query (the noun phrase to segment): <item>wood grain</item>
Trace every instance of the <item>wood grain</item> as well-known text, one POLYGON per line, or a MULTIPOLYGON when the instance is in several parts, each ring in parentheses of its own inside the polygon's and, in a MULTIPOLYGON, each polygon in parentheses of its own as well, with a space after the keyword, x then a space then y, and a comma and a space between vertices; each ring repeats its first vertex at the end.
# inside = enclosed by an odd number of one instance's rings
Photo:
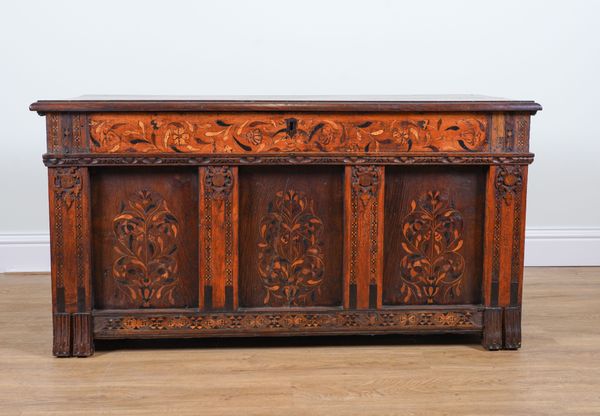
POLYGON ((167 99, 86 97, 78 100, 35 103, 31 109, 48 112, 47 133, 50 201, 55 355, 89 356, 98 337, 174 337, 405 332, 473 332, 482 334, 486 348, 519 348, 521 341, 521 309, 527 166, 534 159, 529 150, 529 119, 540 107, 536 103, 475 97, 433 98, 314 99, 167 99))
POLYGON ((513 415, 596 415, 600 413, 600 327, 596 324, 600 311, 600 268, 526 268, 525 275, 523 322, 524 346, 518 351, 485 352, 477 340, 466 337, 367 337, 204 340, 168 342, 98 342, 94 359, 70 360, 53 358, 47 353, 51 347, 50 280, 47 275, 0 275, 0 366, 3 375, 0 385, 0 405, 5 415, 131 415, 152 414, 197 415, 200 408, 203 415, 378 415, 387 414, 480 416, 483 408, 488 416, 513 415))
POLYGON ((386 219, 383 291, 384 305, 418 304, 481 304, 481 282, 483 259, 484 207, 485 171, 479 167, 460 168, 452 167, 425 168, 421 167, 386 167, 386 196, 385 205, 386 219))
POLYGON ((280 111, 297 111, 378 112, 469 111, 520 111, 534 114, 543 108, 533 101, 508 100, 485 96, 469 95, 438 95, 422 96, 382 95, 380 96, 250 96, 224 96, 220 97, 202 96, 189 97, 181 96, 83 96, 77 99, 67 100, 41 100, 31 104, 29 108, 42 114, 54 111, 92 112, 103 111, 217 111, 259 111, 263 112, 280 111))
POLYGON ((240 212, 245 213, 240 218, 239 232, 240 238, 240 307, 338 306, 342 305, 343 211, 343 168, 322 166, 307 168, 279 167, 250 167, 240 168, 240 212), (268 227, 273 235, 265 240, 262 227, 268 227))
POLYGON ((198 179, 197 170, 193 168, 168 168, 155 171, 128 168, 92 171, 92 197, 94 201, 104 201, 93 205, 94 278, 94 308, 111 308, 130 309, 135 308, 198 307, 198 179))

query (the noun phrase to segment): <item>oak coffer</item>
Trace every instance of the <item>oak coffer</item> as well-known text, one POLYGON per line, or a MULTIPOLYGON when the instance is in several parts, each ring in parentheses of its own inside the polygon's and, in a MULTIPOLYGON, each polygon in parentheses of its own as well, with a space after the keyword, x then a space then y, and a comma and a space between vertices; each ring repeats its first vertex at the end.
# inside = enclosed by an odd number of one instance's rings
POLYGON ((42 157, 49 173, 54 356, 90 356, 96 339, 411 333, 480 333, 485 349, 517 349, 521 342, 521 306, 527 170, 534 157, 529 150, 530 117, 542 108, 537 103, 475 96, 423 97, 164 97, 90 97, 61 101, 38 101, 29 108, 47 117, 47 153, 42 157))

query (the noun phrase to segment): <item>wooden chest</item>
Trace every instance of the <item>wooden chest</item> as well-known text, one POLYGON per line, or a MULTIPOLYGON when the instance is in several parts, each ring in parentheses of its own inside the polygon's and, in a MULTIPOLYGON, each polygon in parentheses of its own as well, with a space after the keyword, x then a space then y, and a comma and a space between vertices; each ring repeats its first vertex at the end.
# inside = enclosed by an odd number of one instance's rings
POLYGON ((48 149, 43 158, 49 172, 54 348, 55 356, 90 356, 96 339, 123 338, 202 337, 407 333, 481 333, 483 346, 489 349, 517 349, 521 341, 521 302, 527 168, 534 158, 529 151, 530 116, 542 108, 534 102, 469 97, 383 97, 245 98, 158 98, 86 97, 69 101, 38 101, 29 108, 46 116, 48 149))

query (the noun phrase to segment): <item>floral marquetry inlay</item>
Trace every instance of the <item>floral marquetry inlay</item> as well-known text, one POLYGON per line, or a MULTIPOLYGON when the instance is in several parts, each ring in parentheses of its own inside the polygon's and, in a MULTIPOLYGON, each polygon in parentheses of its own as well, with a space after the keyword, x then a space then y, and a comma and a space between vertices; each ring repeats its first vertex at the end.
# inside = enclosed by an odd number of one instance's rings
POLYGON ((475 114, 450 114, 446 115, 410 114, 389 115, 381 114, 350 115, 338 114, 313 114, 267 115, 260 113, 230 114, 193 113, 184 114, 163 113, 159 114, 95 114, 90 116, 91 151, 101 153, 116 153, 135 152, 150 153, 167 152, 190 153, 257 153, 290 151, 297 152, 394 152, 480 151, 485 149, 488 143, 487 135, 488 123, 486 116, 475 114))
POLYGON ((112 274, 117 286, 134 305, 142 308, 174 305, 174 291, 178 278, 178 264, 174 255, 177 250, 179 227, 178 221, 172 213, 163 197, 158 193, 147 190, 141 190, 121 203, 120 213, 113 219, 113 232, 117 243, 114 248, 116 258, 113 263, 112 274))
POLYGON ((312 199, 300 192, 289 189, 284 191, 278 191, 270 204, 268 212, 262 219, 260 223, 258 249, 259 249, 258 272, 266 292, 263 304, 272 306, 277 305, 293 306, 310 304, 313 296, 318 290, 323 281, 324 265, 324 258, 321 246, 322 221, 315 213, 312 199))
POLYGON ((462 231, 463 221, 461 213, 452 207, 445 196, 439 191, 429 191, 418 200, 411 201, 411 210, 402 222, 402 232, 403 236, 402 247, 405 253, 401 261, 401 289, 404 303, 420 304, 444 303, 461 294, 461 288, 465 266, 465 261, 460 252, 463 245, 462 231))
POLYGON ((277 312, 234 314, 229 313, 172 315, 128 316, 113 318, 104 316, 95 318, 96 327, 101 335, 123 332, 163 332, 168 330, 197 332, 217 334, 220 332, 254 330, 272 332, 302 329, 307 331, 334 330, 348 332, 359 330, 378 330, 423 328, 432 330, 456 328, 463 329, 481 328, 481 314, 466 310, 448 311, 362 311, 347 312, 277 312))

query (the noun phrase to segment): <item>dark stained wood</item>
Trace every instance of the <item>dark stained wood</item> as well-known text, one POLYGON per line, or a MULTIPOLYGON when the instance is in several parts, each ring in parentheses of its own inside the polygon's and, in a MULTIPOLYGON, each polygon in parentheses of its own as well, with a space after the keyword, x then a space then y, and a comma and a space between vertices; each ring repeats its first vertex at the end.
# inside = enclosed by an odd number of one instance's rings
POLYGON ((93 208, 94 276, 94 305, 96 309, 170 308, 174 307, 195 308, 198 304, 198 180, 196 169, 168 168, 153 171, 142 168, 117 168, 93 171, 93 200, 97 202, 93 208))
POLYGON ((385 258, 383 302, 387 305, 446 304, 481 304, 481 277, 483 273, 483 257, 482 253, 484 225, 485 181, 485 169, 481 167, 386 167, 385 209, 385 258))
POLYGON ((361 164, 378 165, 493 165, 516 164, 529 164, 533 162, 533 154, 529 153, 522 154, 460 153, 435 152, 431 153, 408 153, 404 152, 379 154, 365 153, 351 154, 341 153, 288 152, 253 155, 229 154, 192 155, 175 153, 169 154, 116 154, 44 155, 43 160, 47 167, 68 166, 190 166, 215 165, 357 165, 361 164))
POLYGON ((503 348, 503 308, 495 307, 484 309, 483 322, 483 330, 482 345, 489 350, 499 350, 503 348))
POLYGON ((446 306, 442 308, 433 308, 415 307, 391 310, 361 310, 347 311, 329 308, 269 308, 265 310, 250 309, 239 313, 216 312, 210 313, 200 313, 183 310, 158 311, 138 310, 124 312, 118 311, 96 311, 94 315, 94 337, 107 339, 124 337, 137 338, 235 336, 286 336, 352 334, 411 333, 442 333, 450 331, 457 333, 480 333, 482 329, 483 313, 481 307, 467 306, 446 306))
POLYGON ((54 355, 59 356, 71 356, 73 339, 89 339, 88 349, 93 349, 91 326, 71 325, 72 314, 90 313, 92 308, 91 253, 91 243, 89 237, 91 233, 90 180, 88 168, 70 167, 49 169, 49 189, 51 257, 54 338, 54 355))
POLYGON ((512 101, 479 96, 417 97, 384 96, 380 97, 82 97, 76 100, 35 102, 30 109, 47 114, 47 154, 42 158, 49 170, 54 356, 92 356, 96 338, 146 338, 175 337, 462 332, 481 334, 486 349, 518 349, 521 344, 521 309, 527 174, 527 165, 534 161, 529 149, 530 116, 542 108, 532 101, 512 101))
POLYGON ((72 355, 78 357, 86 357, 92 355, 94 351, 93 337, 92 330, 93 332, 92 313, 74 313, 72 317, 73 329, 73 338, 72 355))
POLYGON ((342 306, 343 214, 343 170, 339 167, 313 167, 309 168, 271 167, 251 168, 240 168, 240 224, 239 228, 240 244, 240 307, 342 306))
POLYGON ((325 111, 348 112, 416 112, 425 111, 448 112, 474 111, 481 112, 504 111, 518 111, 534 113, 542 109, 540 105, 532 101, 514 101, 482 96, 369 96, 271 97, 252 96, 248 97, 157 97, 147 96, 136 97, 118 96, 88 97, 84 96, 80 99, 64 100, 41 100, 31 104, 30 110, 42 113, 51 112, 100 112, 133 111, 151 112, 170 111, 196 112, 208 111, 223 112, 246 111, 274 112, 281 111, 325 111))

